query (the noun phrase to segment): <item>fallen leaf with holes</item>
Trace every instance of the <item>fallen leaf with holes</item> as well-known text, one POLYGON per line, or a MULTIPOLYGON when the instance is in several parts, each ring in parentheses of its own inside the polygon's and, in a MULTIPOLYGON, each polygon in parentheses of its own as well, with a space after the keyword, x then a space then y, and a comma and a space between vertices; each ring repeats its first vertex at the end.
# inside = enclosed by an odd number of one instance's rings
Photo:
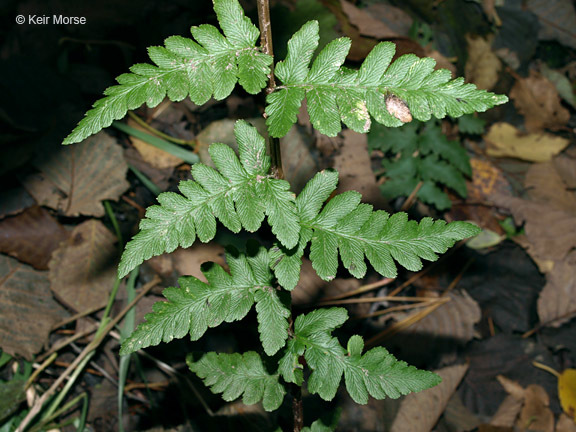
POLYGON ((479 36, 475 37, 467 34, 466 38, 468 46, 468 58, 465 67, 465 77, 468 82, 473 82, 479 89, 490 90, 494 87, 498 80, 502 65, 500 60, 491 48, 493 39, 493 35, 485 39, 479 36))
POLYGON ((488 145, 486 151, 489 156, 498 157, 510 157, 533 162, 544 162, 550 160, 568 146, 569 140, 543 132, 539 133, 523 133, 508 123, 495 123, 484 137, 488 145))
POLYGON ((558 376, 558 394, 561 405, 564 412, 576 422, 576 369, 566 369, 558 376))
POLYGON ((51 329, 54 325, 66 318, 69 314, 53 299, 47 272, 38 271, 7 256, 0 255, 0 317, 0 345, 4 351, 11 355, 21 356, 30 361, 37 352, 47 343, 51 329))
POLYGON ((71 233, 69 240, 61 245, 59 249, 54 252, 53 257, 49 264, 50 270, 49 275, 52 290, 60 301, 67 306, 78 312, 92 308, 106 305, 109 293, 116 279, 116 268, 117 250, 114 244, 116 240, 115 236, 98 220, 89 220, 77 226, 71 233))
MULTIPOLYGON (((183 160, 138 138, 132 136, 128 136, 130 141, 141 156, 143 160, 152 166, 159 169, 173 168, 183 163, 183 160)), ((129 118, 127 124, 132 127, 145 133, 150 134, 149 131, 135 121, 129 118)))
POLYGON ((57 152, 45 159, 39 159, 35 164, 40 171, 38 175, 32 175, 23 180, 24 186, 40 205, 44 205, 57 210, 67 216, 87 215, 101 217, 105 212, 101 200, 116 200, 130 186, 126 179, 127 164, 124 160, 121 146, 111 137, 101 132, 80 143, 63 147, 57 152))
POLYGON ((5 253, 40 270, 47 270, 49 261, 53 252, 61 242, 67 239, 69 234, 67 230, 52 217, 48 211, 38 206, 34 206, 15 216, 0 220, 0 252, 5 253))
POLYGON ((448 367, 434 371, 442 378, 442 382, 436 386, 418 393, 414 393, 410 394, 403 399, 397 414, 391 428, 391 432, 402 432, 406 431, 417 432, 428 432, 432 430, 446 406, 468 369, 468 365, 458 365, 448 367))
POLYGON ((528 132, 538 132, 544 129, 549 129, 556 130, 566 125, 570 117, 569 111, 562 106, 560 97, 553 83, 536 71, 530 70, 530 77, 518 79, 510 92, 510 97, 514 102, 515 106, 525 119, 525 126, 528 132))

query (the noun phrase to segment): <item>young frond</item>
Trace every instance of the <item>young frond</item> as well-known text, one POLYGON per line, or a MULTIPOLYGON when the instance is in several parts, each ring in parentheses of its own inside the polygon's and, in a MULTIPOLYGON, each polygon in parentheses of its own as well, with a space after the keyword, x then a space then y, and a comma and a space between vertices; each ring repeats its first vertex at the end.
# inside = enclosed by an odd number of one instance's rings
POLYGON ((381 42, 370 52, 358 71, 342 67, 351 45, 349 38, 341 38, 328 43, 309 67, 319 39, 318 21, 310 21, 294 34, 288 44, 287 58, 276 66, 276 76, 281 83, 267 98, 267 124, 273 137, 283 137, 295 122, 302 101, 306 96, 309 116, 313 127, 327 136, 335 136, 341 129, 341 122, 351 129, 360 133, 369 132, 371 125, 371 116, 379 123, 389 127, 396 127, 415 118, 425 122, 432 117, 443 118, 448 115, 456 118, 468 113, 481 112, 507 101, 507 97, 480 90, 473 84, 465 84, 463 78, 451 79, 451 73, 446 69, 434 70, 435 60, 428 58, 419 58, 412 54, 405 55, 390 64, 395 52, 395 45, 390 42, 381 42))
POLYGON ((104 90, 105 97, 97 101, 68 137, 64 141, 64 145, 78 142, 108 126, 115 120, 123 118, 129 110, 135 109, 145 104, 149 107, 156 107, 166 96, 173 101, 180 101, 189 96, 194 103, 202 105, 212 97, 220 101, 230 95, 237 82, 249 93, 257 94, 265 87, 273 57, 261 52, 256 45, 260 32, 246 16, 237 0, 216 0, 213 6, 224 35, 215 27, 206 24, 191 28, 191 32, 196 41, 179 36, 171 36, 165 40, 165 47, 156 46, 148 49, 149 56, 156 65, 144 64, 136 64, 130 68, 131 73, 122 74, 117 78, 118 84, 104 90))
POLYGON ((216 327, 222 323, 236 321, 243 319, 255 303, 258 316, 260 337, 265 351, 268 355, 273 355, 284 346, 288 336, 289 296, 275 289, 273 285, 274 279, 268 265, 269 260, 267 251, 262 247, 242 255, 236 251, 230 251, 226 256, 230 270, 230 274, 217 264, 209 263, 203 265, 202 271, 208 282, 203 282, 192 276, 179 277, 179 287, 167 287, 163 293, 167 301, 155 303, 153 312, 146 315, 144 322, 123 342, 120 354, 125 355, 146 347, 158 345, 161 341, 168 342, 189 334, 192 340, 197 340, 204 335, 208 328, 216 327))
POLYGON ((245 121, 237 121, 235 128, 235 134, 239 149, 239 156, 225 144, 211 144, 209 151, 217 170, 200 163, 193 165, 192 173, 195 180, 182 181, 179 186, 182 195, 170 191, 158 195, 159 205, 148 207, 145 218, 140 222, 140 231, 126 246, 119 268, 119 277, 125 276, 135 267, 151 257, 175 250, 178 246, 190 247, 198 237, 203 243, 209 241, 216 235, 216 219, 233 232, 239 232, 241 228, 253 232, 259 229, 266 215, 273 232, 283 245, 291 249, 298 242, 299 226, 294 203, 294 195, 289 190, 289 185, 286 181, 273 178, 269 173, 270 159, 266 152, 264 138, 245 121))

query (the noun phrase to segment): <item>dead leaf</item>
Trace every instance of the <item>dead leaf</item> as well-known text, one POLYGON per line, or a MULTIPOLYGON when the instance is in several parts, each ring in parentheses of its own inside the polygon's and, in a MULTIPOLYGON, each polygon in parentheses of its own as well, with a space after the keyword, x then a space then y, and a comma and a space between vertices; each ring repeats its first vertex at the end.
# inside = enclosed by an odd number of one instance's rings
POLYGON ((406 431, 417 432, 428 432, 432 430, 446 406, 468 369, 468 365, 458 365, 448 367, 435 371, 442 378, 442 382, 438 385, 434 387, 418 393, 414 393, 410 394, 403 399, 401 403, 400 408, 392 425, 391 432, 402 432, 406 431))
POLYGON ((401 36, 390 28, 382 21, 373 17, 371 14, 364 10, 357 7, 353 4, 345 0, 340 0, 342 10, 347 16, 351 24, 358 28, 361 35, 372 37, 378 39, 384 39, 401 36))
POLYGON ((47 272, 36 271, 30 266, 23 264, 12 258, 0 254, 0 317, 0 345, 1 349, 11 355, 21 356, 30 361, 36 353, 40 351, 47 342, 52 327, 67 317, 66 311, 53 299, 47 272))
POLYGON ((536 71, 531 70, 528 78, 523 78, 519 77, 511 90, 509 95, 518 111, 525 117, 525 126, 528 132, 539 132, 545 129, 549 129, 556 130, 566 125, 570 117, 569 111, 561 105, 561 101, 557 91, 553 83, 536 71))
POLYGON ((542 323, 546 323, 553 327, 558 327, 568 321, 576 315, 576 251, 572 251, 564 261, 554 263, 553 269, 547 275, 547 282, 541 292, 537 303, 538 315, 542 323))
POLYGON ((549 397, 545 389, 539 385, 531 384, 525 388, 524 404, 517 421, 516 425, 520 430, 550 432, 554 432, 554 416, 549 407, 549 397))
POLYGON ((555 432, 576 432, 576 422, 565 414, 563 412, 559 417, 556 427, 556 428, 555 432))
POLYGON ((338 193, 350 190, 355 190, 361 193, 363 202, 374 204, 376 208, 387 208, 388 204, 382 195, 376 181, 376 177, 371 168, 371 160, 368 152, 367 139, 367 135, 357 133, 349 129, 342 131, 343 139, 343 144, 338 155, 334 157, 334 167, 339 173, 338 193))
POLYGON ((395 33, 402 36, 408 36, 413 23, 413 19, 409 14, 399 7, 395 7, 387 3, 386 4, 380 3, 374 3, 370 4, 362 3, 366 6, 363 10, 372 17, 383 23, 395 33))
POLYGON ((576 369, 565 369, 558 378, 558 392, 559 398, 563 411, 576 422, 576 369))
POLYGON ((67 216, 87 215, 101 217, 105 212, 101 200, 115 200, 131 186, 125 179, 127 167, 123 157, 121 146, 117 144, 115 140, 104 132, 100 132, 81 143, 63 147, 60 151, 43 160, 34 163, 42 173, 25 178, 23 185, 40 205, 44 205, 57 210, 67 216))
POLYGON ((17 214, 30 207, 36 204, 35 203, 34 199, 27 193, 25 189, 21 187, 11 188, 0 191, 0 203, 2 203, 0 210, 0 219, 10 215, 17 214))
POLYGON ((60 248, 54 252, 52 259, 49 264, 50 270, 49 276, 52 290, 60 301, 77 312, 90 308, 106 305, 108 294, 112 287, 116 278, 116 266, 117 250, 114 244, 116 240, 115 236, 98 220, 88 220, 75 228, 72 232, 68 241, 62 244, 60 248))
POLYGON ((493 40, 493 35, 489 35, 487 39, 478 36, 474 37, 467 34, 466 38, 468 46, 468 58, 465 67, 465 72, 466 80, 475 84, 479 89, 490 90, 494 87, 498 80, 502 65, 497 55, 493 52, 491 48, 493 40))
POLYGON ((576 49, 576 39, 574 36, 574 30, 576 27, 576 10, 572 0, 559 0, 552 2, 545 0, 526 0, 526 8, 538 16, 539 20, 539 32, 538 36, 540 40, 556 40, 566 46, 576 49))
POLYGON ((523 399, 519 399, 512 395, 508 395, 500 405, 497 411, 492 418, 489 425, 500 427, 506 427, 511 428, 513 427, 520 412, 522 408, 523 403, 523 399))
MULTIPOLYGON (((129 136, 130 141, 139 153, 144 161, 156 168, 162 169, 173 168, 183 163, 183 160, 136 137, 129 136)), ((149 131, 147 130, 135 121, 129 118, 127 122, 128 125, 136 129, 149 134, 149 131)))
POLYGON ((53 218, 48 211, 38 206, 34 206, 15 216, 4 219, 0 223, 0 251, 7 254, 40 270, 47 270, 49 261, 53 252, 61 242, 68 238, 69 232, 53 218))
POLYGON ((521 132, 513 126, 507 123, 496 123, 490 129, 488 133, 484 137, 487 143, 487 155, 495 157, 511 157, 533 162, 544 162, 550 160, 568 146, 569 140, 550 134, 542 132, 525 134, 521 132))
POLYGON ((527 251, 534 259, 542 270, 547 272, 547 282, 538 299, 538 313, 541 322, 556 327, 570 319, 570 314, 576 311, 576 252, 572 250, 576 247, 576 195, 567 183, 572 181, 572 171, 567 169, 566 158, 561 157, 557 165, 556 161, 532 165, 526 174, 525 185, 529 189, 528 194, 532 201, 525 200, 504 195, 495 195, 492 200, 497 206, 510 209, 518 225, 525 224, 525 240, 522 241, 527 251), (556 166, 563 166, 563 171, 556 170, 556 166), (568 181, 564 180, 562 174, 567 175, 568 181))

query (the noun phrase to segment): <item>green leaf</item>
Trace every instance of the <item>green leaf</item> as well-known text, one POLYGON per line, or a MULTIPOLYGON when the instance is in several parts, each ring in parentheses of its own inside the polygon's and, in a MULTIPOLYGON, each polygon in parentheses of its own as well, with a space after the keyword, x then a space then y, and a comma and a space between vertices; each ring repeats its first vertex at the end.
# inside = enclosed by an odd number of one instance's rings
MULTIPOLYGON (((439 253, 443 253, 457 241, 476 235, 481 231, 477 226, 464 222, 453 222, 448 224, 443 220, 434 221, 430 218, 424 218, 419 222, 409 221, 406 213, 397 213, 391 216, 385 211, 374 211, 371 205, 360 203, 361 195, 351 190, 335 196, 320 210, 321 203, 336 189, 336 179, 337 173, 324 171, 316 175, 306 186, 296 200, 296 204, 301 222, 301 241, 311 241, 310 256, 313 267, 322 279, 331 280, 336 276, 339 255, 344 266, 357 278, 362 278, 366 272, 365 256, 377 272, 386 277, 395 277, 397 273, 395 261, 408 270, 417 271, 422 268, 421 258, 431 261, 437 260, 439 253)), ((287 275, 280 273, 279 268, 285 273, 287 268, 281 267, 282 261, 288 260, 288 271, 299 265, 300 251, 305 247, 300 245, 297 253, 284 249, 279 253, 277 249, 274 253, 274 270, 279 280, 287 275), (298 263, 292 261, 296 255, 298 263)))
POLYGON ((165 40, 165 47, 150 47, 148 51, 151 59, 156 65, 140 64, 132 66, 130 72, 117 77, 118 84, 105 90, 105 97, 97 101, 68 137, 64 141, 64 145, 78 142, 108 126, 115 120, 123 118, 128 110, 136 109, 145 103, 149 107, 155 107, 166 97, 173 101, 179 101, 189 96, 194 103, 201 105, 207 102, 212 96, 217 100, 221 100, 229 96, 237 82, 249 93, 257 95, 266 85, 272 62, 272 56, 262 53, 256 45, 260 32, 245 15, 237 0, 214 0, 214 9, 224 35, 213 25, 202 25, 192 28, 191 32, 196 41, 179 36, 171 36, 165 40))
POLYGON ((348 343, 348 350, 344 349, 331 333, 347 320, 347 311, 342 308, 318 309, 306 315, 299 315, 294 324, 294 337, 287 346, 285 353, 280 363, 279 372, 287 382, 297 382, 294 375, 295 367, 291 369, 290 365, 303 355, 312 371, 308 381, 308 388, 311 393, 317 394, 325 400, 333 400, 341 380, 344 375, 346 388, 352 398, 359 404, 367 404, 369 395, 377 399, 394 398, 413 392, 417 392, 436 385, 440 382, 440 378, 431 372, 419 370, 398 360, 383 348, 379 347, 362 354, 364 343, 362 338, 357 335, 351 337, 348 343))
POLYGON ((264 409, 268 411, 273 411, 279 408, 283 400, 285 393, 284 386, 278 382, 279 374, 269 374, 257 352, 247 352, 243 354, 220 354, 209 352, 196 361, 191 354, 187 356, 187 363, 191 371, 197 374, 211 390, 215 394, 221 393, 224 401, 232 401, 243 395, 243 404, 250 405, 262 401, 264 409))
POLYGON ((203 282, 192 276, 186 276, 179 279, 179 287, 167 287, 163 293, 167 301, 155 303, 152 313, 146 315, 145 320, 122 345, 120 354, 125 355, 146 347, 184 337, 188 332, 192 340, 199 340, 209 327, 215 327, 224 322, 232 322, 244 318, 256 301, 260 335, 266 354, 272 355, 285 345, 288 334, 289 300, 273 288, 273 276, 269 268, 269 258, 266 250, 261 247, 247 255, 233 250, 229 251, 226 256, 230 270, 230 274, 217 264, 207 263, 202 266, 202 271, 208 282, 203 282))
POLYGON ((404 55, 390 65, 396 46, 390 42, 383 42, 377 45, 368 56, 358 71, 352 71, 342 66, 350 47, 350 40, 343 38, 331 42, 324 47, 310 67, 313 51, 318 47, 319 33, 317 22, 311 21, 304 25, 289 41, 287 58, 276 66, 276 76, 281 83, 267 98, 267 123, 272 137, 283 137, 296 121, 296 114, 305 96, 311 121, 318 131, 329 136, 335 136, 341 129, 340 121, 350 128, 361 133, 369 132, 371 125, 371 116, 379 123, 391 127, 397 127, 413 118, 427 122, 431 117, 444 118, 447 114, 455 118, 465 114, 484 111, 496 105, 507 102, 507 97, 477 89, 474 84, 465 84, 463 78, 451 79, 451 73, 444 69, 434 71, 435 61, 430 58, 419 58, 412 54, 404 55))
POLYGON ((299 226, 294 196, 289 190, 289 185, 286 181, 273 178, 269 173, 270 160, 265 151, 265 140, 246 121, 237 121, 234 132, 239 146, 239 158, 230 147, 223 144, 210 145, 209 152, 218 170, 199 163, 192 166, 192 173, 195 180, 182 181, 179 186, 182 195, 171 192, 162 193, 157 198, 160 205, 150 206, 146 212, 146 218, 140 222, 140 231, 127 245, 119 265, 119 276, 123 277, 138 265, 150 257, 173 251, 179 246, 190 247, 198 237, 202 242, 210 241, 216 234, 216 219, 233 232, 237 232, 242 228, 252 232, 260 228, 266 215, 273 231, 283 246, 290 248, 297 244, 299 237, 299 226))

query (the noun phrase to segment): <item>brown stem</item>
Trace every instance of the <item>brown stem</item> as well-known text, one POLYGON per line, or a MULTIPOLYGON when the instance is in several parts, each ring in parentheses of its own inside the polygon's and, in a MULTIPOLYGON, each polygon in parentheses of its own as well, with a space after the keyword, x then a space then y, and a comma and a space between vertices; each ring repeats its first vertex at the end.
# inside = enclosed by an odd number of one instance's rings
MULTIPOLYGON (((273 56, 273 48, 270 17, 269 4, 269 0, 257 0, 259 24, 261 35, 261 43, 262 51, 266 54, 273 56)), ((283 179, 284 175, 282 167, 280 144, 279 138, 269 138, 269 142, 271 161, 271 169, 272 173, 276 178, 283 179)), ((266 94, 270 94, 274 89, 276 85, 275 83, 273 63, 270 67, 269 82, 266 90, 266 94)))
POLYGON ((296 384, 291 384, 291 393, 293 398, 292 402, 293 420, 293 432, 300 432, 303 428, 303 407, 302 398, 301 387, 296 384))

